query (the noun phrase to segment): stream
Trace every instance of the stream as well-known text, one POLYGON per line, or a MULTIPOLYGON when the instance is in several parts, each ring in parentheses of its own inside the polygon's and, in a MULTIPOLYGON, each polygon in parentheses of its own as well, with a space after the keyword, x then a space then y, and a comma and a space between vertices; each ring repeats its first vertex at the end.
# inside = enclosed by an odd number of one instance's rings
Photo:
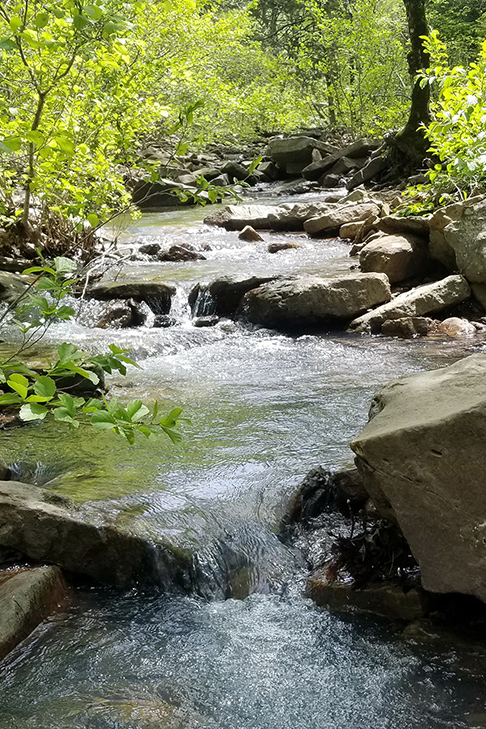
POLYGON ((76 588, 73 607, 40 626, 0 667, 0 729, 389 729, 486 728, 486 654, 462 643, 421 645, 406 640, 388 622, 318 610, 303 594, 305 567, 298 551, 278 540, 276 532, 291 493, 310 469, 318 465, 340 467, 352 461, 348 443, 366 421, 370 399, 382 384, 404 374, 446 365, 482 345, 428 340, 403 341, 337 333, 291 337, 223 321, 211 328, 195 328, 192 323, 186 297, 195 284, 228 274, 334 274, 350 271, 349 247, 341 241, 310 240, 297 234, 264 234, 265 243, 245 243, 234 233, 202 225, 204 210, 186 209, 145 215, 120 234, 121 250, 147 242, 188 243, 204 253, 208 260, 183 263, 132 262, 110 273, 120 279, 143 276, 173 283, 178 287, 171 313, 176 319, 174 327, 107 330, 89 328, 103 308, 100 302, 84 302, 78 322, 57 324, 48 334, 47 344, 69 340, 96 353, 112 342, 128 348, 142 367, 108 379, 111 392, 121 398, 158 400, 162 408, 181 406, 193 423, 185 428, 184 442, 175 446, 161 437, 156 443, 140 439, 131 447, 115 435, 86 428, 71 432, 60 424, 33 425, 0 434, 0 449, 19 477, 70 496, 99 520, 107 518, 191 552, 195 569, 189 591, 118 594, 106 588, 76 588), (292 240, 302 247, 268 254, 267 242, 292 240))

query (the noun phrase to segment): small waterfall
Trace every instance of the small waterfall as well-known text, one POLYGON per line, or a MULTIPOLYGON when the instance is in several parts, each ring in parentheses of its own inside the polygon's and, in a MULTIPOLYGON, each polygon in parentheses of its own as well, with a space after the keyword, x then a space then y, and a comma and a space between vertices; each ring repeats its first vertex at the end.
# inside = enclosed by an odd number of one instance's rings
POLYGON ((198 317, 211 316, 216 314, 216 302, 212 295, 208 285, 198 285, 196 296, 190 302, 192 309, 192 313, 194 317, 198 317))
POLYGON ((176 321, 178 323, 189 321, 191 312, 188 300, 188 294, 189 296, 188 287, 192 287, 192 283, 185 286, 181 284, 176 285, 176 292, 172 298, 171 303, 170 314, 176 321))

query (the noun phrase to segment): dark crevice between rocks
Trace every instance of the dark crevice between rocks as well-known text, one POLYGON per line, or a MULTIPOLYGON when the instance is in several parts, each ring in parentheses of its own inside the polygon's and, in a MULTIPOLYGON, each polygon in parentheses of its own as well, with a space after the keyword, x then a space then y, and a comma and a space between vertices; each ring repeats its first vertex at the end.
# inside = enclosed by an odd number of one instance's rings
POLYGON ((309 573, 306 585, 306 594, 320 606, 335 611, 368 613, 394 621, 407 639, 422 641, 472 641, 486 650, 486 605, 476 598, 467 595, 451 594, 440 595, 427 592, 421 585, 420 569, 403 534, 396 524, 382 518, 369 498, 356 468, 334 471, 318 467, 310 471, 296 491, 282 523, 281 538, 296 545, 303 553, 309 573))

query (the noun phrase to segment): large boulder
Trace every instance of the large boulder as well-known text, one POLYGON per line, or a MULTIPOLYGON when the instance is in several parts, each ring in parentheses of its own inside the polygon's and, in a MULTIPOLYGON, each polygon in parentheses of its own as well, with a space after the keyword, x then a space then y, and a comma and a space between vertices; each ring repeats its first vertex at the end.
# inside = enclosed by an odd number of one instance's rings
POLYGON ((467 206, 463 205, 460 217, 455 221, 450 222, 443 231, 446 243, 455 253, 458 270, 472 283, 486 283, 486 198, 467 206))
POLYGON ((348 190, 353 190, 357 187, 378 177, 387 167, 387 161, 382 157, 378 156, 370 160, 367 165, 356 172, 349 181, 346 186, 348 190))
POLYGON ((293 137, 276 137, 270 140, 265 153, 271 160, 281 168, 286 170, 287 174, 300 174, 305 167, 312 163, 314 150, 327 154, 334 149, 330 145, 308 136, 297 136, 293 137))
POLYGON ((389 319, 398 319, 404 317, 420 317, 443 311, 468 299, 471 293, 469 285, 464 277, 460 275, 453 275, 439 281, 417 287, 397 296, 391 301, 365 314, 351 322, 350 326, 351 330, 379 332, 383 322, 389 319))
POLYGON ((235 275, 218 278, 208 283, 198 283, 190 292, 188 301, 194 316, 203 316, 216 315, 222 317, 230 317, 234 315, 244 295, 249 291, 271 281, 275 280, 276 276, 268 276, 264 277, 254 276, 249 277, 235 275))
POLYGON ((342 158, 357 160, 350 165, 338 168, 337 174, 341 174, 348 171, 353 168, 359 166, 363 163, 363 158, 378 148, 378 143, 372 141, 368 139, 360 139, 343 148, 335 150, 320 160, 314 161, 302 170, 302 175, 309 180, 319 180, 325 173, 330 171, 342 158))
POLYGON ((172 582, 178 571, 188 569, 183 552, 179 550, 172 551, 169 545, 163 544, 155 545, 136 535, 122 530, 112 525, 99 525, 91 522, 87 514, 76 508, 69 499, 38 487, 11 481, 0 481, 0 546, 16 550, 33 561, 57 565, 68 572, 84 576, 95 582, 125 588, 138 584, 164 584, 172 582))
POLYGON ((363 246, 359 256, 360 267, 363 272, 381 272, 387 275, 391 284, 404 281, 424 272, 428 257, 426 246, 421 239, 411 235, 385 235, 363 246))
POLYGON ((338 205, 334 204, 331 209, 323 214, 317 215, 308 219, 304 224, 304 230, 310 235, 323 235, 327 234, 338 233, 340 228, 345 224, 357 221, 363 221, 372 216, 378 216, 380 212, 380 208, 376 203, 370 202, 364 202, 358 204, 348 203, 350 204, 338 205))
POLYGON ((486 601, 486 492, 484 485, 484 445, 486 441, 486 356, 478 353, 448 367, 403 378, 387 386, 375 397, 371 409, 369 422, 351 445, 356 454, 356 462, 368 491, 382 515, 398 523, 420 567, 423 586, 433 593, 467 593, 486 601))
POLYGON ((88 295, 98 300, 131 299, 136 302, 145 301, 155 314, 168 314, 170 310, 172 297, 175 293, 177 289, 173 285, 158 281, 128 279, 126 280, 99 283, 89 289, 88 295))
POLYGON ((458 271, 455 253, 454 249, 450 246, 446 240, 444 230, 452 222, 461 218, 464 203, 455 203, 451 205, 435 211, 430 220, 429 249, 429 254, 431 258, 438 261, 450 271, 458 271))
POLYGON ((268 283, 250 291, 243 298, 239 312, 244 319, 255 324, 284 330, 341 324, 352 319, 356 312, 361 312, 390 300, 391 293, 387 277, 383 274, 370 274, 356 273, 333 278, 308 277, 268 283))
POLYGON ((242 231, 245 227, 250 226, 255 229, 289 230, 303 230, 305 222, 311 218, 324 215, 336 208, 336 204, 324 202, 316 202, 312 203, 287 203, 280 205, 229 205, 223 209, 209 215, 204 222, 209 225, 215 225, 229 230, 242 231))
POLYGON ((377 229, 387 234, 412 235, 420 237, 424 239, 424 241, 428 241, 430 230, 430 224, 431 216, 410 217, 401 217, 397 215, 389 215, 382 218, 377 225, 377 229))

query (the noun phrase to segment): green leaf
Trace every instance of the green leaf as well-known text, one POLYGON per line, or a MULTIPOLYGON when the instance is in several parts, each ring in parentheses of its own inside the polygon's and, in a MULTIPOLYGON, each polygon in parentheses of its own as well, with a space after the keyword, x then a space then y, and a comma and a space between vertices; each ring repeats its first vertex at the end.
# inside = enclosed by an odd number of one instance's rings
POLYGON ((87 216, 87 219, 92 228, 96 228, 99 224, 99 217, 96 213, 92 213, 87 216))
POLYGON ((33 403, 29 404, 26 404, 21 407, 19 413, 20 418, 25 421, 43 420, 48 413, 48 409, 42 405, 33 403))
POLYGON ((109 412, 105 410, 97 410, 92 416, 92 422, 97 423, 109 423, 112 425, 116 425, 116 420, 114 416, 109 412))
POLYGON ((55 270, 58 274, 71 273, 77 270, 77 266, 76 262, 69 258, 65 257, 54 257, 54 266, 55 270))
POLYGON ((167 434, 170 439, 174 444, 178 443, 182 441, 182 434, 177 431, 167 427, 163 426, 162 425, 162 430, 167 434))
POLYGON ((79 427, 79 424, 74 418, 67 408, 63 407, 58 407, 53 410, 53 413, 55 420, 69 423, 72 427, 79 427))
POLYGON ((22 398, 18 394, 10 393, 7 393, 0 395, 0 405, 20 404, 22 402, 22 398))
POLYGON ((74 317, 75 313, 74 309, 71 306, 63 305, 56 310, 55 314, 57 318, 64 320, 68 320, 74 317))
POLYGON ((34 20, 34 25, 35 23, 36 28, 40 29, 45 27, 48 24, 49 20, 49 14, 46 12, 42 12, 37 14, 34 20))
POLYGON ((56 385, 55 381, 51 378, 47 376, 42 376, 37 379, 34 385, 34 390, 36 394, 40 396, 45 398, 50 399, 55 395, 56 391, 56 385))
POLYGON ((94 372, 90 370, 85 369, 78 366, 72 361, 63 362, 63 366, 67 369, 91 381, 95 385, 99 384, 99 379, 98 375, 94 372))
POLYGON ((251 175, 259 165, 262 161, 264 157, 260 156, 256 158, 255 158, 250 165, 248 171, 249 175, 251 175))
POLYGON ((12 16, 9 23, 10 27, 13 32, 17 32, 22 26, 23 24, 22 19, 18 16, 12 16))
POLYGON ((89 19, 82 15, 78 14, 73 16, 73 23, 76 29, 78 30, 82 30, 90 23, 89 19))
POLYGON ((7 38, 5 38, 0 40, 0 50, 8 51, 12 51, 17 49, 17 45, 14 40, 7 38))
POLYGON ((19 395, 23 399, 27 398, 29 387, 29 382, 26 378, 19 374, 12 374, 8 380, 7 385, 19 395))
POLYGON ((103 410, 103 403, 99 400, 92 398, 84 405, 83 410, 84 413, 93 413, 99 410, 103 410))
POLYGON ((46 273, 51 275, 55 275, 55 270, 51 268, 42 266, 34 266, 23 270, 22 274, 27 275, 37 273, 46 273))
POLYGON ((64 135, 56 135, 54 138, 55 145, 65 154, 69 156, 74 156, 74 143, 72 139, 64 135))
POLYGON ((19 151, 22 145, 22 141, 20 137, 11 137, 0 140, 0 147, 4 151, 8 152, 12 152, 19 151))
POLYGON ((127 406, 126 410, 129 417, 132 422, 135 422, 141 419, 150 413, 149 409, 140 401, 140 400, 136 400, 130 402, 127 406))
POLYGON ((80 353, 76 345, 69 343, 64 343, 59 345, 57 350, 60 363, 73 359, 75 355, 80 353))

